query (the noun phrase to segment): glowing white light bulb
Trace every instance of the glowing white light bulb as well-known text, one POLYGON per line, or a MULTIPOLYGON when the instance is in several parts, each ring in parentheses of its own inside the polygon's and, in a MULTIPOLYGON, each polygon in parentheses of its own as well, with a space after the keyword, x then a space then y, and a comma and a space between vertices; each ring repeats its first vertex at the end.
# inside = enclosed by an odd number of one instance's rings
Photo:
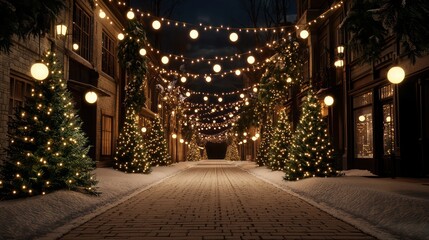
POLYGON ((152 23, 152 25, 153 29, 157 30, 161 28, 161 22, 157 20, 154 20, 152 23))
POLYGON ((127 18, 131 20, 132 19, 134 19, 135 15, 133 11, 129 11, 127 14, 127 18))
POLYGON ((139 50, 139 54, 142 56, 145 56, 147 53, 146 49, 142 48, 139 50))
POLYGON ((198 31, 194 29, 192 29, 189 34, 192 39, 197 39, 199 35, 198 31))
POLYGON ((229 36, 230 41, 232 42, 236 42, 238 39, 238 34, 234 32, 232 32, 229 36))
POLYGON ((221 71, 221 66, 219 64, 215 64, 213 67, 213 71, 217 73, 221 71))
POLYGON ((181 79, 180 79, 182 83, 185 83, 187 80, 187 78, 183 76, 182 75, 181 79))
POLYGON ((309 34, 309 32, 308 31, 304 29, 305 30, 302 30, 299 34, 302 39, 304 39, 308 38, 309 34))
POLYGON ((161 58, 161 62, 164 64, 168 64, 169 60, 170 59, 166 56, 164 56, 161 58))
POLYGON ((117 36, 117 37, 119 40, 123 40, 125 37, 123 33, 119 33, 117 36))
POLYGON ((205 82, 211 82, 212 80, 213 79, 209 76, 207 76, 205 80, 207 81, 205 82))
POLYGON ((255 58, 253 56, 249 56, 247 59, 247 61, 250 65, 251 64, 255 63, 255 58))
POLYGON ((235 72, 235 75, 239 76, 240 74, 241 76, 241 72, 238 68, 235 72))

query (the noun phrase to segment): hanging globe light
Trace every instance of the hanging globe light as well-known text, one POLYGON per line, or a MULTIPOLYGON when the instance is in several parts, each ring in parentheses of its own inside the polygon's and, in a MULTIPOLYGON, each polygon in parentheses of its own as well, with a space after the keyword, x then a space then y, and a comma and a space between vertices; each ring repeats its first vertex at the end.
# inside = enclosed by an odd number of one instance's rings
POLYGON ((132 19, 134 19, 135 15, 133 11, 130 10, 127 14, 127 18, 131 20, 132 19))
POLYGON ((387 74, 387 78, 389 81, 390 82, 394 84, 398 84, 402 82, 404 80, 405 76, 405 72, 403 68, 399 66, 395 66, 391 68, 390 68, 387 74))
POLYGON ((73 50, 77 51, 79 49, 79 45, 76 43, 75 42, 72 46, 73 50))
POLYGON ((47 66, 43 63, 39 61, 36 61, 31 67, 30 71, 33 78, 41 81, 47 78, 49 74, 49 70, 47 66))
POLYGON ((123 33, 119 33, 117 36, 117 37, 119 40, 123 40, 125 37, 123 33))
POLYGON ((332 106, 334 102, 334 98, 331 96, 329 95, 324 98, 324 102, 326 105, 327 106, 332 106))
POLYGON ((230 41, 232 42, 236 42, 238 39, 238 34, 234 32, 232 32, 229 36, 230 41))
POLYGON ((155 19, 152 23, 152 25, 153 29, 158 30, 161 28, 161 24, 160 21, 156 20, 155 19))
POLYGON ((235 75, 237 75, 237 76, 241 75, 241 71, 238 69, 236 70, 235 71, 235 75))
POLYGON ((187 80, 188 79, 184 76, 182 76, 181 79, 180 79, 182 83, 185 83, 187 80))
POLYGON ((98 97, 96 93, 92 91, 88 91, 85 95, 85 98, 86 102, 90 103, 91 104, 95 103, 97 101, 98 97))
POLYGON ((186 92, 185 96, 186 95, 188 97, 192 94, 190 92, 186 92))
POLYGON ((220 96, 218 99, 219 102, 222 102, 223 100, 222 96, 221 98, 220 96))
POLYGON ((206 96, 204 96, 203 99, 204 101, 208 101, 208 97, 206 96))
POLYGON ((141 56, 145 56, 147 53, 147 51, 143 48, 142 47, 139 51, 139 53, 141 56))
POLYGON ((147 132, 147 128, 146 127, 142 127, 141 130, 143 133, 147 132))
POLYGON ((169 60, 170 59, 166 56, 164 56, 161 58, 161 62, 164 64, 168 64, 169 60))
POLYGON ((251 64, 255 63, 255 58, 253 56, 249 56, 247 59, 247 61, 250 65, 251 64))
POLYGON ((244 98, 245 96, 242 92, 240 95, 240 98, 244 98))
POLYGON ((103 19, 106 17, 106 13, 102 10, 100 8, 99 17, 103 19))
POLYGON ((304 39, 308 38, 309 34, 309 32, 308 31, 304 29, 305 30, 302 30, 299 34, 299 36, 303 39, 304 39))
POLYGON ((213 71, 217 73, 221 71, 221 66, 219 64, 215 64, 213 67, 213 71))
POLYGON ((212 80, 213 79, 209 76, 208 76, 205 78, 206 82, 211 82, 212 80))
POLYGON ((197 39, 199 35, 198 31, 194 29, 192 29, 189 34, 192 39, 197 39))

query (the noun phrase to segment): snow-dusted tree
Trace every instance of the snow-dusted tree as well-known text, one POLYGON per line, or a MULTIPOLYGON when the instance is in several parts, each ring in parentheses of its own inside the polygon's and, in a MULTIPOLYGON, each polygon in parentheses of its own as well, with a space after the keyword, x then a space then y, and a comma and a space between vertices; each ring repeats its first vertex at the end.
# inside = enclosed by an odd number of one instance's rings
POLYGON ((146 137, 145 146, 147 150, 149 162, 150 162, 152 166, 163 166, 171 164, 172 162, 171 158, 168 151, 167 144, 161 122, 159 117, 156 117, 152 122, 152 126, 149 131, 146 137))
POLYGON ((273 134, 269 156, 269 163, 268 167, 269 167, 273 170, 283 170, 285 166, 285 163, 288 158, 288 154, 291 141, 291 130, 287 115, 285 110, 279 111, 279 117, 273 134))
POLYGON ((232 136, 230 142, 230 144, 228 144, 225 157, 225 160, 236 161, 240 161, 240 155, 239 157, 238 147, 237 143, 236 138, 235 136, 232 136))
POLYGON ((327 132, 326 124, 322 118, 320 104, 314 92, 310 89, 306 98, 302 105, 302 113, 296 130, 293 136, 288 161, 286 162, 285 175, 285 180, 297 180, 310 177, 324 177, 336 175, 336 172, 332 166, 332 156, 333 152, 327 132))
POLYGON ((186 158, 187 161, 199 161, 201 158, 200 149, 197 143, 196 137, 195 133, 194 133, 191 138, 191 140, 189 144, 188 150, 186 158))
POLYGON ((34 88, 24 107, 17 110, 15 116, 10 123, 9 145, 7 149, 8 159, 1 168, 0 179, 0 193, 5 198, 25 197, 43 194, 61 189, 69 189, 95 193, 94 186, 96 182, 91 172, 95 164, 88 156, 89 147, 87 139, 81 129, 81 121, 74 107, 71 95, 67 88, 66 81, 63 77, 62 68, 54 53, 50 52, 44 56, 44 61, 47 65, 50 73, 47 79, 35 82, 34 88))

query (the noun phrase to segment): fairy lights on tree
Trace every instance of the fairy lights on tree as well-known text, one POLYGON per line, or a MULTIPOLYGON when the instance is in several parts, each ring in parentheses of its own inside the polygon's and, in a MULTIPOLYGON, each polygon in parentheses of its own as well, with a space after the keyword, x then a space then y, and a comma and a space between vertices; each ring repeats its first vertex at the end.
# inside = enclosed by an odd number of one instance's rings
POLYGON ((289 148, 291 143, 291 129, 287 115, 284 109, 279 112, 279 118, 276 124, 271 142, 271 146, 269 154, 269 167, 273 170, 284 170, 285 164, 288 157, 289 148))
POLYGON ((67 83, 63 78, 62 67, 56 58, 55 53, 50 52, 43 56, 51 74, 45 81, 36 81, 34 88, 24 107, 17 110, 14 119, 10 122, 9 133, 10 144, 7 149, 8 159, 1 168, 0 188, 1 198, 11 198, 41 195, 60 189, 68 189, 96 194, 95 185, 96 181, 92 173, 95 164, 88 156, 89 147, 87 139, 81 129, 81 121, 74 107, 71 95, 67 88, 67 83))
POLYGON ((197 141, 196 134, 193 134, 191 140, 189 144, 189 147, 187 152, 186 161, 199 161, 201 158, 200 149, 197 143, 197 141))
POLYGON ((238 147, 237 143, 236 136, 232 135, 230 138, 229 144, 228 144, 225 157, 225 160, 236 161, 240 161, 240 155, 239 157, 238 147))
POLYGON ((152 166, 163 166, 168 165, 172 163, 171 158, 168 152, 167 143, 165 137, 163 128, 159 117, 156 117, 152 122, 152 126, 149 131, 146 137, 145 145, 147 150, 148 155, 148 159, 152 166))
POLYGON ((327 132, 326 124, 322 118, 320 104, 313 90, 309 89, 308 94, 303 103, 301 116, 295 132, 292 138, 292 142, 290 148, 289 158, 286 162, 285 175, 285 180, 297 180, 310 177, 326 177, 335 175, 336 172, 332 166, 332 156, 333 152, 327 132))

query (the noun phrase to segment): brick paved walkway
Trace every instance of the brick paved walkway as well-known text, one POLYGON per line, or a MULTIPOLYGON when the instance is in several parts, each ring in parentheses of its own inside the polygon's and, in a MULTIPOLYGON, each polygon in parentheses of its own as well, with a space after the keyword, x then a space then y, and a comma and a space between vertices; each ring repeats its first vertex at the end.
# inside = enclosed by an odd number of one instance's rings
POLYGON ((237 167, 221 161, 202 161, 195 166, 145 191, 74 229, 61 239, 184 239, 188 240, 199 239, 207 240, 224 239, 375 239, 348 224, 337 219, 305 202, 251 175, 237 167))

